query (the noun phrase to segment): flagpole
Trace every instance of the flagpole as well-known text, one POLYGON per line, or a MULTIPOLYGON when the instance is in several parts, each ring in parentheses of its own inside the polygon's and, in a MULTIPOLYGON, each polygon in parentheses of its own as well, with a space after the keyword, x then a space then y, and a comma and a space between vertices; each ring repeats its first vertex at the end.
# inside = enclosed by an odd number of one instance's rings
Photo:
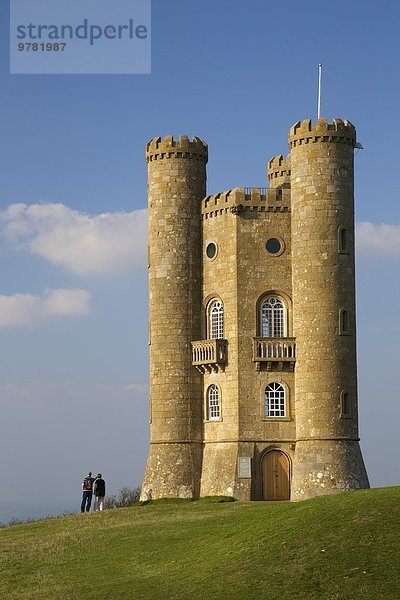
POLYGON ((322 66, 321 62, 318 66, 318 102, 317 115, 318 119, 320 118, 321 114, 321 94, 322 74, 322 66))

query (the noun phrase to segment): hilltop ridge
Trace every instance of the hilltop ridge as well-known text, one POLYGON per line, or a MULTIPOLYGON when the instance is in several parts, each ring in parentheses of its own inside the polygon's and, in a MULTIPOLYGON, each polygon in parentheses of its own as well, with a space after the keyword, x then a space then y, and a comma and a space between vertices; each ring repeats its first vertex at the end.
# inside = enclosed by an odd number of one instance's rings
POLYGON ((400 528, 400 487, 368 490, 313 499, 298 503, 237 503, 220 503, 214 499, 159 501, 143 506, 45 520, 0 530, 0 597, 5 600, 46 599, 166 599, 192 600, 199 598, 217 600, 368 599, 400 599, 400 545, 398 532, 400 528))

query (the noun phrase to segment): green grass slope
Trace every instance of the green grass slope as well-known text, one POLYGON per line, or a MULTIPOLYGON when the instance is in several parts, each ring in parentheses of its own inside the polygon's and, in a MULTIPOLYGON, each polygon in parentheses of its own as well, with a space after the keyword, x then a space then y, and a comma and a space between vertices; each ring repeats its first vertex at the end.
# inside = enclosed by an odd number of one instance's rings
POLYGON ((300 503, 220 503, 208 501, 162 501, 145 506, 60 518, 12 527, 0 530, 0 596, 1 600, 24 599, 56 600, 93 599, 267 600, 322 599, 336 600, 371 599, 400 599, 400 488, 385 488, 314 499, 300 503))

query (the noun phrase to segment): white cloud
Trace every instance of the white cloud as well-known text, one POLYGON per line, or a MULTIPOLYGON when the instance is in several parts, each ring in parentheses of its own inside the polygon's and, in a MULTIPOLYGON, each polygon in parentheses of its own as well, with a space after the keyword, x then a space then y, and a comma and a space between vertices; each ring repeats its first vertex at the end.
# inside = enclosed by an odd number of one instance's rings
MULTIPOLYGON (((130 212, 103 213, 92 216, 73 210, 62 204, 36 204, 28 205, 22 203, 11 205, 0 213, 0 234, 10 243, 21 249, 25 249, 56 265, 62 266, 79 275, 113 275, 131 271, 136 268, 142 268, 145 264, 147 228, 147 211, 143 209, 130 212)), ((356 225, 356 235, 357 251, 359 256, 392 257, 400 257, 400 225, 376 224, 362 221, 356 225)))
POLYGON ((20 203, 11 205, 0 213, 0 224, 3 223, 2 234, 7 241, 22 249, 26 249, 53 264, 62 266, 79 275, 110 275, 123 273, 145 265, 147 229, 147 211, 143 209, 127 213, 104 213, 92 216, 73 210, 62 204, 38 204, 28 205, 20 203))
POLYGON ((357 252, 359 256, 389 257, 400 258, 400 225, 376 224, 365 222, 361 222, 356 225, 356 244, 357 252))
POLYGON ((58 316, 83 316, 92 313, 91 302, 91 297, 88 291, 80 289, 55 289, 51 290, 45 290, 42 295, 24 294, 16 294, 8 296, 0 295, 0 327, 33 325, 58 316))

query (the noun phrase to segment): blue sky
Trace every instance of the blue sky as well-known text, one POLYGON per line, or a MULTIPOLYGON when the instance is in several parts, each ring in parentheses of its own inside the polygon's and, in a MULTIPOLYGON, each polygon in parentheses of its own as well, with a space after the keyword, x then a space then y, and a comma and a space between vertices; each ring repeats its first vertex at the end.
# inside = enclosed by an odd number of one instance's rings
POLYGON ((28 510, 37 513, 79 506, 81 475, 88 469, 102 471, 112 492, 124 485, 140 485, 146 458, 148 439, 148 385, 146 235, 146 168, 143 149, 150 138, 168 133, 198 135, 209 143, 208 193, 238 186, 264 186, 266 161, 278 153, 287 153, 287 132, 295 121, 315 116, 317 64, 324 63, 323 116, 351 119, 365 149, 356 156, 356 219, 358 224, 357 274, 360 419, 363 451, 372 485, 396 485, 399 481, 398 463, 400 324, 398 314, 400 246, 399 160, 398 156, 400 76, 398 67, 400 6, 392 2, 287 2, 282 4, 253 0, 244 3, 228 1, 152 0, 152 75, 21 76, 9 74, 9 9, 3 0, 0 5, 0 267, 1 271, 0 304, 0 472, 1 480, 0 519, 28 510))

